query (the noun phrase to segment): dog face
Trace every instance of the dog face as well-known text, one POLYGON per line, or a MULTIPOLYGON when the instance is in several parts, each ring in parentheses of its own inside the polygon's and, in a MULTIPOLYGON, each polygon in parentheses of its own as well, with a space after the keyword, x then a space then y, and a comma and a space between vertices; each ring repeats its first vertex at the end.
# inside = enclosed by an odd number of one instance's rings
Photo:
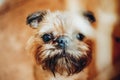
POLYGON ((94 29, 91 27, 91 23, 95 21, 94 15, 93 17, 92 14, 88 13, 89 14, 80 14, 69 12, 61 12, 57 11, 57 12, 44 11, 40 11, 32 14, 27 17, 27 24, 29 24, 32 28, 36 29, 36 33, 31 37, 29 41, 29 45, 28 45, 30 50, 34 56, 37 63, 42 66, 44 70, 47 70, 51 72, 55 75, 55 73, 58 73, 62 75, 72 75, 79 72, 85 68, 90 62, 92 57, 92 38, 94 33, 94 29))

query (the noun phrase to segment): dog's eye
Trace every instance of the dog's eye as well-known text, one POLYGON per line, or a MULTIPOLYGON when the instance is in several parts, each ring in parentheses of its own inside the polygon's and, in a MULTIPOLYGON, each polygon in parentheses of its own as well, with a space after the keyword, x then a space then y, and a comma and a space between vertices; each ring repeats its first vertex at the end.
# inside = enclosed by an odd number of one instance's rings
POLYGON ((42 37, 43 41, 46 42, 50 42, 48 41, 52 40, 52 38, 53 38, 51 34, 44 34, 42 37))
POLYGON ((76 34, 78 35, 76 36, 78 40, 82 41, 85 37, 83 34, 79 33, 80 34, 76 34))

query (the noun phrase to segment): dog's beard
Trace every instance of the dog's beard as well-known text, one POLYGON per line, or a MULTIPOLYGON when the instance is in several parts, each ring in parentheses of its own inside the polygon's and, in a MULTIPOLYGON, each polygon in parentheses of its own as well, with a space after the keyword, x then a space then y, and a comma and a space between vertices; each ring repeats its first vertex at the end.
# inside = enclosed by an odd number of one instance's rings
POLYGON ((35 57, 37 61, 38 64, 42 65, 43 69, 46 70, 51 71, 55 76, 55 73, 58 73, 62 75, 69 75, 67 76, 80 72, 82 70, 90 63, 91 59, 91 52, 88 48, 88 50, 83 50, 79 49, 74 51, 69 51, 65 49, 58 50, 56 49, 43 49, 43 47, 38 47, 37 50, 35 57), (77 55, 75 54, 77 51, 77 55), (82 51, 79 51, 80 50, 82 51))

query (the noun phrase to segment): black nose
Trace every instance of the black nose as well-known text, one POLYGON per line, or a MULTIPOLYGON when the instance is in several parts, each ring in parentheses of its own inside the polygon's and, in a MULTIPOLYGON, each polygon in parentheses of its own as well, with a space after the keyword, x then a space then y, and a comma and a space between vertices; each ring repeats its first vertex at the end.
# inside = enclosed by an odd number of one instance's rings
POLYGON ((68 38, 66 37, 62 37, 64 36, 60 37, 56 40, 58 44, 57 46, 60 48, 65 48, 66 47, 68 42, 68 38))

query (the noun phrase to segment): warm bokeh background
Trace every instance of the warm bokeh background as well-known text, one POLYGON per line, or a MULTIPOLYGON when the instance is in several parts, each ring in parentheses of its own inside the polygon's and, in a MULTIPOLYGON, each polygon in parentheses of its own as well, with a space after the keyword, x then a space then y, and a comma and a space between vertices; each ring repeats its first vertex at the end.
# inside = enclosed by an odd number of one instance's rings
POLYGON ((79 9, 92 11, 95 15, 97 21, 94 25, 94 29, 95 28, 97 32, 96 39, 95 52, 93 62, 96 68, 92 68, 91 71, 95 71, 93 70, 96 69, 96 73, 92 73, 91 80, 120 80, 120 0, 0 0, 0 80, 35 80, 34 63, 30 55, 26 52, 25 47, 26 47, 26 43, 33 31, 26 24, 26 19, 27 15, 35 11, 47 9, 50 9, 51 11, 58 10, 77 10, 79 9))

